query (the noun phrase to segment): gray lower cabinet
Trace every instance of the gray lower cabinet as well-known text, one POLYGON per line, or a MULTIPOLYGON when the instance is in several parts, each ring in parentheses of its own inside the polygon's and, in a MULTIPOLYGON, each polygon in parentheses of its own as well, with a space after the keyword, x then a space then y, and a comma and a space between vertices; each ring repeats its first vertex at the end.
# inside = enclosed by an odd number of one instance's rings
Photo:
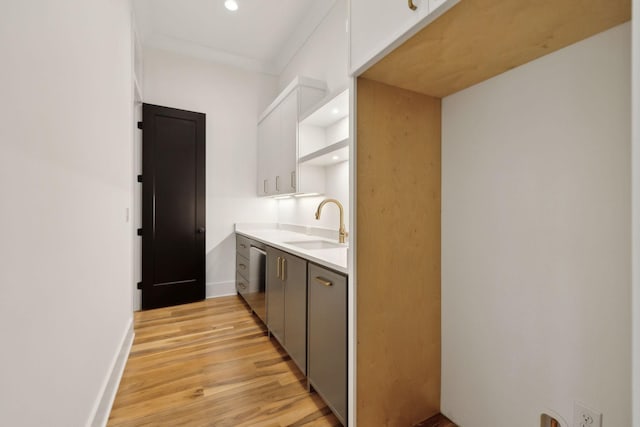
POLYGON ((284 283, 280 278, 281 258, 280 253, 282 252, 271 247, 267 246, 267 267, 266 265, 267 275, 266 293, 267 295, 267 325, 270 332, 282 343, 284 343, 284 283))
POLYGON ((308 367, 307 377, 311 385, 325 401, 345 426, 347 410, 347 277, 309 262, 308 269, 308 367))
POLYGON ((284 252, 271 247, 267 247, 267 325, 272 334, 276 337, 302 372, 306 374, 307 343, 306 338, 307 271, 307 261, 303 259, 284 252))

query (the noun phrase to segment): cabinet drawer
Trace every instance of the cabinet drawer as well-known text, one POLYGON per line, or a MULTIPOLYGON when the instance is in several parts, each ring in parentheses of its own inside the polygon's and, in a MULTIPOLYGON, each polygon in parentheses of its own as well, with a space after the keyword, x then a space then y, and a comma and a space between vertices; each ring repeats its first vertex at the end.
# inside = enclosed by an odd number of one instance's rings
POLYGON ((238 293, 242 295, 245 299, 246 300, 248 292, 249 292, 249 281, 239 274, 236 274, 236 289, 238 293))
POLYGON ((243 256, 238 252, 236 254, 236 272, 241 275, 247 280, 250 280, 250 263, 248 259, 243 256))
POLYGON ((240 255, 246 259, 249 259, 250 255, 250 252, 251 240, 243 236, 236 234, 236 250, 240 255))

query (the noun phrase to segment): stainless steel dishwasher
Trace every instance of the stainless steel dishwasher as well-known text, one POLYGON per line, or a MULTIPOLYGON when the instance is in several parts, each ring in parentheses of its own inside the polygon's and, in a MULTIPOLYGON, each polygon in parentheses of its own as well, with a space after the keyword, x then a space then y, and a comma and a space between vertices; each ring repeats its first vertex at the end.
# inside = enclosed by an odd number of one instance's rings
POLYGON ((266 246, 262 243, 251 239, 236 233, 236 289, 257 316, 266 324, 266 246))

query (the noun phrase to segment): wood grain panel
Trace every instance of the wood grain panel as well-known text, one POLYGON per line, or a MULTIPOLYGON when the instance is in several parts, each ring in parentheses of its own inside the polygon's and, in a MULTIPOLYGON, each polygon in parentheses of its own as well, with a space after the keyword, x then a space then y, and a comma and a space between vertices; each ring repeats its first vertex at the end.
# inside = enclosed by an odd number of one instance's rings
POLYGON ((443 97, 456 92, 629 20, 631 11, 631 0, 463 0, 448 12, 415 35, 365 72, 362 77, 437 97, 443 97))
POLYGON ((310 394, 306 391, 304 378, 284 351, 275 342, 267 337, 265 328, 249 310, 239 297, 234 296, 207 300, 197 303, 135 313, 135 326, 136 336, 109 420, 108 426, 299 426, 303 425, 326 426, 340 426, 339 422, 316 393, 310 394))
POLYGON ((360 78, 357 89, 357 245, 358 249, 357 322, 357 409, 358 426, 406 426, 413 425, 439 412, 440 373, 440 261, 441 103, 438 99, 360 78))

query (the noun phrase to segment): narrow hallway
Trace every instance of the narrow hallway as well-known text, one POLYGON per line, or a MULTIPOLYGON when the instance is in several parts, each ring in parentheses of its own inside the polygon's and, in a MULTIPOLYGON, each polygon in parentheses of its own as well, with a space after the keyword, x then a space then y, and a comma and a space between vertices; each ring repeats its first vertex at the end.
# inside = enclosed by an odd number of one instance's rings
POLYGON ((341 425, 317 394, 307 394, 303 376, 276 342, 267 337, 265 328, 251 313, 239 297, 231 296, 191 304, 135 313, 135 339, 110 417, 108 426, 140 426, 144 425, 189 426, 336 426, 341 425))

